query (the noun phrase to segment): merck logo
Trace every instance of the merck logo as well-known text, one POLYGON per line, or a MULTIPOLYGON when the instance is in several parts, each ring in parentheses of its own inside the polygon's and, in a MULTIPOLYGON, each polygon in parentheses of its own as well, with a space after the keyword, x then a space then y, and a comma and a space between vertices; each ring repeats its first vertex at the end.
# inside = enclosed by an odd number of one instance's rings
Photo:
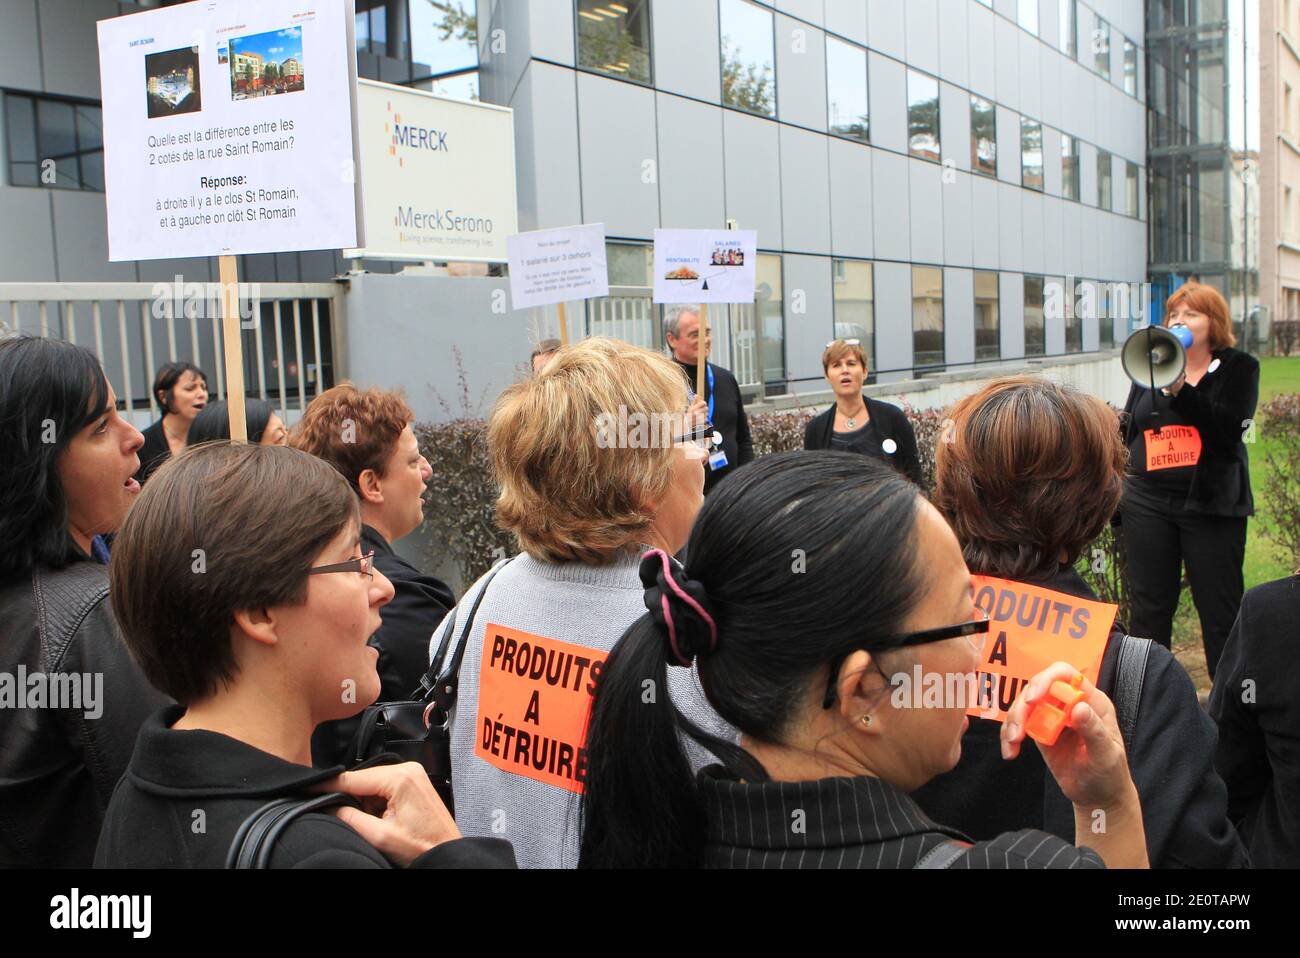
POLYGON ((404 167, 404 158, 398 155, 398 148, 427 150, 434 152, 445 152, 449 150, 446 131, 403 124, 400 114, 394 113, 390 100, 387 105, 389 119, 385 124, 385 133, 390 137, 389 154, 399 160, 399 165, 404 167))

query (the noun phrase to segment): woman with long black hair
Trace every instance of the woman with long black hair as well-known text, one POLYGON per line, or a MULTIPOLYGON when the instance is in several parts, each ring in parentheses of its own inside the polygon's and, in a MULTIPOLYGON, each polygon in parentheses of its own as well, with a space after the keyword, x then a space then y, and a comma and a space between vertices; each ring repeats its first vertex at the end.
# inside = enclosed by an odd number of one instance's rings
MULTIPOLYGON (((1048 767, 1076 808, 1076 846, 1039 831, 1011 832, 966 848, 960 833, 929 820, 907 794, 957 763, 966 722, 964 701, 922 702, 891 688, 890 674, 933 676, 971 686, 987 619, 977 619, 969 574, 952 530, 914 484, 884 464, 848 454, 818 452, 772 456, 745 468, 707 500, 691 535, 684 569, 660 550, 645 554, 640 569, 648 612, 627 630, 605 663, 589 722, 580 863, 584 867, 898 868, 919 867, 1147 867, 1141 812, 1111 702, 1088 681, 1056 746, 1040 747, 1048 767), (682 715, 667 693, 667 668, 694 665, 710 705, 742 735, 738 745, 710 735, 682 715), (680 741, 683 733, 720 759, 694 777, 680 741), (1099 808, 1108 821, 1104 834, 1091 833, 1099 808)), ((1019 755, 1029 707, 1074 670, 1060 662, 1034 677, 1010 710, 1002 736, 1004 756, 1019 755)))

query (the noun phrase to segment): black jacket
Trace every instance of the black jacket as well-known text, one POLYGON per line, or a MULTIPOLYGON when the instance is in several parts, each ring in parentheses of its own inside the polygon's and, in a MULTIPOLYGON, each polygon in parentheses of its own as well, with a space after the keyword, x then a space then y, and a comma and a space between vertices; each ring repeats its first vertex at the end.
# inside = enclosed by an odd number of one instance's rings
MULTIPOLYGON (((1227 789, 1212 765, 1216 736, 1214 724, 1200 707, 1190 678, 1169 651, 1153 644, 1147 663, 1134 745, 1128 757, 1131 773, 1141 801, 1150 863, 1155 868, 1247 868, 1248 858, 1243 843, 1228 818, 1227 789)), ((1014 828, 1039 828, 1071 841, 1074 835, 1073 807, 1049 773, 1037 747, 1030 743, 1013 763, 1000 758, 1000 723, 974 717, 963 740, 961 760, 953 770, 932 780, 912 796, 929 815, 981 839, 1014 828)), ((1075 570, 1064 566, 1056 575, 1032 585, 1095 600, 1095 596, 1075 570)), ((1101 663, 1098 687, 1109 696, 1113 694, 1122 627, 1113 630, 1101 663)))
MULTIPOLYGON (((380 653, 376 667, 381 680, 380 702, 408 700, 429 668, 429 641, 447 613, 456 603, 451 589, 438 579, 421 571, 399 556, 379 532, 364 524, 361 533, 362 554, 375 551, 375 567, 394 584, 394 597, 380 611, 382 626, 368 643, 380 653)), ((349 763, 348 749, 359 723, 359 717, 321 724, 313 737, 313 761, 318 767, 349 763)))
MULTIPOLYGON (((227 736, 203 730, 175 730, 170 728, 185 712, 175 705, 152 714, 143 726, 127 772, 113 796, 93 860, 96 868, 222 868, 238 827, 254 812, 275 798, 308 797, 307 788, 337 776, 343 768, 315 769, 291 763, 227 736)), ((292 823, 281 836, 271 855, 271 868, 392 868, 382 854, 332 813, 308 813, 292 823)), ((500 839, 464 838, 440 845, 416 859, 411 868, 515 868, 512 845, 500 839)))
POLYGON ((1229 787, 1229 815, 1241 830, 1256 867, 1300 868, 1300 673, 1295 665, 1300 652, 1300 575, 1254 588, 1246 594, 1218 668, 1209 708, 1220 729, 1215 765, 1229 787))
MULTIPOLYGON (((1247 450, 1243 438, 1254 418, 1259 397, 1260 369, 1258 359, 1231 347, 1213 352, 1213 358, 1221 363, 1220 368, 1206 375, 1198 386, 1186 384, 1172 400, 1160 396, 1158 401, 1167 402, 1199 430, 1203 441, 1201 457, 1194 473, 1185 506, 1187 512, 1226 517, 1248 517, 1254 514, 1247 450)), ((1125 445, 1131 446, 1138 430, 1132 415, 1142 389, 1135 384, 1131 389, 1122 418, 1125 445)))
POLYGON ((104 567, 83 557, 60 571, 38 570, 29 578, 0 587, 0 682, 17 681, 23 668, 28 692, 32 692, 31 676, 66 675, 91 675, 90 694, 95 695, 96 676, 103 676, 96 703, 83 696, 77 704, 91 708, 20 708, 0 696, 0 867, 89 867, 101 822, 114 787, 127 766, 139 728, 150 712, 169 701, 146 682, 122 642, 109 605, 107 572, 104 567))
MULTIPOLYGON (((936 824, 905 793, 883 780, 866 776, 830 778, 806 782, 739 781, 720 765, 700 770, 697 779, 707 824, 704 868, 732 869, 912 869, 928 854, 952 842, 964 842, 966 837, 954 829, 936 824)), ((1050 835, 1030 830, 1017 830, 977 843, 951 864, 952 869, 1080 869, 1105 867, 1097 853, 1050 835)))
MULTIPOLYGON (((754 460, 752 437, 738 382, 730 371, 710 363, 708 367, 714 372, 714 410, 712 423, 723 438, 722 448, 727 458, 728 466, 715 472, 705 462, 705 494, 709 493, 716 484, 736 469, 754 460)), ((693 393, 697 383, 698 365, 679 362, 693 393)), ((705 389, 707 402, 709 389, 706 372, 705 389)))
MULTIPOLYGON (((903 411, 891 404, 864 397, 871 422, 881 440, 893 439, 897 445, 897 453, 887 461, 919 486, 923 480, 914 430, 903 411)), ((805 429, 804 450, 827 450, 831 448, 831 440, 834 428, 836 405, 832 406, 809 422, 805 429)))
POLYGON ((163 420, 161 419, 148 427, 142 432, 144 443, 139 451, 140 466, 133 478, 142 484, 171 457, 171 450, 163 426, 163 420))

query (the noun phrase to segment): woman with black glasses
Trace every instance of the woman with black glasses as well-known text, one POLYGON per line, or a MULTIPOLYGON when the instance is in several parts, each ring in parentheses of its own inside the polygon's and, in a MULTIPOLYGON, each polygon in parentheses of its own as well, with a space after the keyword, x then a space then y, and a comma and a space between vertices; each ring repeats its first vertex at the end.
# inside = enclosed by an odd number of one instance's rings
MULTIPOLYGON (((970 846, 959 832, 927 818, 908 794, 958 761, 967 724, 965 693, 935 701, 903 693, 902 676, 934 677, 946 688, 970 689, 989 621, 976 613, 969 573, 950 527, 913 484, 877 462, 834 453, 794 453, 765 458, 740 472, 707 500, 692 531, 684 569, 657 550, 643 556, 640 571, 648 612, 625 633, 605 663, 589 722, 581 852, 582 867, 853 868, 1023 868, 1146 867, 1143 824, 1112 705, 1090 682, 1055 746, 1036 746, 1077 810, 1075 845, 1037 830, 1013 831, 970 846), (717 714, 742 734, 738 744, 711 735, 684 717, 664 690, 669 667, 692 668, 717 714), (708 749, 719 760, 693 777, 680 735, 708 749), (1097 808, 1106 812, 1108 829, 1095 835, 1091 827, 1097 808)), ((1074 669, 1059 662, 1036 675, 1012 706, 1002 736, 1004 753, 1013 758, 1024 746, 1027 714, 1053 681, 1069 678, 1074 669)))
POLYGON ((380 626, 382 607, 393 597, 393 585, 374 568, 374 554, 362 554, 359 506, 347 482, 330 465, 303 452, 279 446, 210 444, 189 449, 160 468, 138 499, 118 535, 111 566, 113 609, 131 652, 148 678, 179 704, 155 713, 142 727, 127 773, 109 803, 95 858, 96 867, 210 868, 224 866, 245 822, 270 802, 342 791, 362 800, 313 811, 291 822, 270 848, 269 868, 512 867, 511 845, 496 839, 461 839, 454 822, 419 765, 374 765, 344 774, 342 768, 312 768, 311 737, 318 723, 350 717, 374 701, 380 691, 376 652, 367 641, 380 626))
POLYGON ((888 463, 918 484, 923 480, 914 431, 902 410, 890 404, 864 396, 862 390, 868 371, 868 362, 860 340, 838 340, 828 344, 823 356, 824 373, 836 396, 835 404, 811 421, 805 428, 805 450, 827 450, 856 453, 888 463))

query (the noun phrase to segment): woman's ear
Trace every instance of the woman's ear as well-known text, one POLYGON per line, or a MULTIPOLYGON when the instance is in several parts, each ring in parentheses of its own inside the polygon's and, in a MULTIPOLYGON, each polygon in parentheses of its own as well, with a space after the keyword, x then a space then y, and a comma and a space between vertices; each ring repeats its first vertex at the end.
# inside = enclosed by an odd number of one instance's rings
POLYGON ((838 707, 842 717, 851 725, 860 725, 865 729, 871 729, 877 724, 864 722, 864 716, 876 716, 887 704, 889 687, 869 652, 861 650, 852 653, 845 660, 836 679, 838 707))
POLYGON ((272 647, 278 643, 278 636, 274 614, 267 608, 237 610, 233 616, 235 626, 253 641, 272 647))
POLYGON ((374 505, 381 505, 384 501, 379 477, 374 469, 365 469, 358 477, 357 485, 362 501, 374 505))

